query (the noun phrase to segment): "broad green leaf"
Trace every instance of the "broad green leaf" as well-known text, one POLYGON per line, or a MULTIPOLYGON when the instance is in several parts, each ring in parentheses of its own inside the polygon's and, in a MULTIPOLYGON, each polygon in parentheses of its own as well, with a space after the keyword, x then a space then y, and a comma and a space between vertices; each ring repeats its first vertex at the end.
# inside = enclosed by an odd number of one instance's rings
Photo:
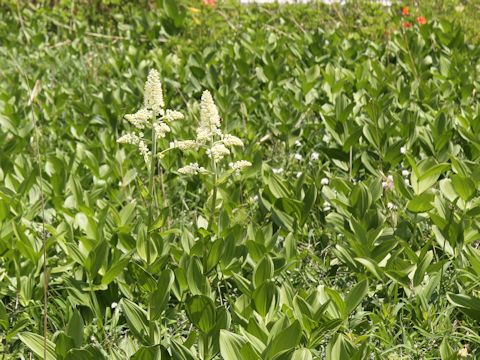
POLYGON ((300 324, 296 319, 292 324, 283 330, 276 336, 272 339, 265 350, 263 355, 265 359, 272 359, 286 351, 294 349, 299 343, 302 336, 302 332, 300 324))
POLYGON ((349 345, 342 334, 338 334, 337 336, 333 337, 327 347, 327 360, 343 360, 351 358, 350 349, 349 345))
POLYGON ((129 328, 135 337, 142 343, 146 345, 149 345, 148 337, 149 333, 149 326, 147 314, 143 309, 133 302, 127 299, 122 299, 122 308, 126 318, 129 328))
POLYGON ((226 330, 220 330, 220 352, 222 359, 227 360, 234 360, 241 359, 241 350, 243 346, 247 343, 247 340, 243 337, 234 333, 230 332, 226 330))
POLYGON ((275 283, 269 280, 260 285, 253 293, 252 297, 255 309, 261 316, 266 316, 270 308, 276 304, 277 296, 277 288, 275 285, 275 283))
POLYGON ((157 288, 152 294, 150 299, 151 303, 152 320, 159 319, 166 306, 170 296, 170 291, 174 281, 174 273, 169 269, 165 269, 160 275, 157 288))
POLYGON ((165 360, 171 358, 164 355, 168 355, 168 353, 162 353, 160 345, 155 345, 153 346, 145 346, 140 348, 134 355, 130 357, 130 360, 165 360))
POLYGON ((283 227, 286 231, 293 232, 294 220, 295 219, 291 216, 282 211, 275 208, 272 208, 272 218, 275 223, 279 226, 283 227))
POLYGON ((205 333, 207 333, 215 327, 216 322, 217 318, 215 306, 213 300, 206 296, 202 295, 196 295, 187 300, 186 304, 186 308, 187 314, 190 320, 194 325, 205 333))
POLYGON ((8 316, 4 305, 2 301, 0 299, 0 328, 7 332, 9 325, 8 316))
POLYGON ((23 332, 18 335, 19 339, 36 355, 41 359, 46 360, 56 360, 55 347, 54 343, 47 339, 46 345, 47 349, 46 354, 46 358, 44 358, 44 337, 34 333, 28 332, 23 332))
POLYGON ((101 360, 106 359, 104 355, 101 350, 97 347, 92 345, 88 345, 87 347, 80 349, 73 349, 69 351, 66 357, 66 359, 71 360, 101 360))
POLYGON ((67 327, 67 335, 71 337, 73 339, 74 345, 78 348, 82 346, 83 340, 83 335, 84 323, 80 313, 77 309, 74 309, 73 311, 67 327))
POLYGON ((92 278, 96 276, 100 268, 105 264, 108 253, 109 248, 108 244, 104 239, 97 244, 94 249, 91 250, 86 260, 86 266, 88 269, 92 278))
POLYGON ((75 347, 75 345, 73 339, 64 332, 62 331, 57 334, 57 336, 55 340, 55 352, 58 358, 63 359, 66 357, 69 350, 75 347))
POLYGON ((266 281, 272 278, 274 270, 274 265, 272 260, 267 254, 257 265, 254 270, 253 277, 253 282, 255 287, 257 288, 266 281))
POLYGON ((378 265, 373 261, 369 259, 363 258, 356 258, 354 259, 364 265, 367 269, 381 281, 382 280, 382 276, 381 274, 382 272, 378 265))
POLYGON ((422 162, 418 167, 418 174, 414 171, 412 172, 411 177, 411 184, 413 188, 416 195, 421 194, 433 186, 437 181, 440 175, 445 171, 450 168, 450 164, 438 164, 430 166, 431 163, 428 158, 427 160, 422 162))
POLYGON ((433 259, 433 252, 431 251, 427 251, 424 256, 420 259, 413 277, 413 285, 416 286, 420 285, 420 284, 423 280, 427 269, 433 259))
POLYGON ((407 209, 412 212, 415 213, 419 213, 426 212, 432 209, 433 208, 433 204, 432 203, 434 199, 435 195, 432 193, 430 193, 425 192, 420 195, 418 195, 412 198, 407 204, 407 209))
POLYGON ((312 354, 309 350, 305 348, 301 348, 294 351, 294 352, 292 355, 291 360, 312 360, 313 358, 312 354))
POLYGON ((470 200, 475 193, 476 189, 475 183, 470 178, 466 178, 458 175, 452 175, 451 177, 452 185, 455 191, 462 199, 466 201, 470 200))
POLYGON ((102 278, 101 284, 106 285, 110 284, 113 281, 120 275, 128 264, 130 260, 131 256, 131 252, 123 256, 113 264, 109 267, 102 278))
POLYGON ((120 227, 127 227, 131 225, 131 222, 134 216, 134 210, 138 207, 137 202, 133 201, 129 203, 124 207, 123 207, 119 214, 120 218, 119 228, 120 227))
POLYGON ((189 261, 187 269, 187 275, 186 273, 188 285, 190 290, 193 295, 203 295, 210 296, 211 292, 211 288, 207 278, 204 274, 202 265, 200 261, 197 257, 191 257, 189 261))
POLYGON ((448 293, 447 296, 448 300, 454 305, 458 307, 463 312, 470 317, 477 321, 480 321, 480 299, 475 297, 464 294, 456 294, 448 293))
POLYGON ((173 358, 176 360, 176 359, 183 360, 198 360, 198 358, 194 356, 194 354, 187 347, 182 344, 180 344, 177 340, 173 339, 171 341, 173 358))
POLYGON ((360 282, 353 287, 353 288, 346 297, 345 300, 346 310, 346 314, 344 315, 348 316, 361 302, 367 293, 368 289, 368 280, 365 279, 360 282))

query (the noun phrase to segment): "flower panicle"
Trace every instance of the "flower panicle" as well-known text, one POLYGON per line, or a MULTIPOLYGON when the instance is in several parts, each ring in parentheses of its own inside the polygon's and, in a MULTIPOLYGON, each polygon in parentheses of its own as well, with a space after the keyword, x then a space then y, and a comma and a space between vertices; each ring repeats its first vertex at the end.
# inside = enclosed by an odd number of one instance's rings
POLYGON ((239 138, 233 135, 227 134, 225 134, 222 140, 223 144, 227 147, 232 147, 234 146, 243 147, 244 145, 243 141, 239 138))
POLYGON ((165 107, 163 95, 162 86, 160 79, 160 75, 158 71, 152 68, 149 73, 145 84, 144 91, 144 106, 146 109, 150 109, 157 113, 165 107))
POLYGON ((170 143, 170 148, 177 148, 184 151, 187 150, 193 150, 198 148, 199 146, 199 144, 194 140, 185 140, 181 141, 174 141, 170 143))
MULTIPOLYGON (((221 119, 216 105, 210 92, 206 89, 202 95, 200 105, 200 121, 196 131, 196 136, 195 140, 174 141, 170 143, 170 148, 177 148, 181 150, 196 150, 200 148, 206 148, 206 154, 212 161, 212 167, 216 173, 219 168, 217 164, 226 157, 232 155, 232 147, 244 147, 244 143, 239 137, 229 134, 223 134, 221 130, 221 119)), ((197 163, 192 163, 179 169, 178 172, 182 174, 194 174, 206 172, 205 168, 200 168, 197 163)), ((245 160, 238 161, 229 163, 230 168, 237 173, 253 164, 245 160)))
POLYGON ((171 128, 165 123, 161 121, 153 124, 153 129, 155 133, 157 138, 165 138, 166 134, 170 132, 171 132, 171 128))
MULTIPOLYGON (((184 115, 180 111, 169 109, 165 109, 165 105, 159 71, 152 69, 149 73, 144 88, 144 98, 143 107, 135 113, 125 115, 125 119, 138 130, 142 130, 146 128, 151 129, 153 136, 158 139, 164 139, 167 134, 171 132, 170 122, 183 119, 184 115)), ((143 139, 143 133, 136 134, 134 131, 123 135, 117 139, 117 143, 136 145, 140 153, 144 158, 147 163, 149 163, 152 155, 151 151, 146 143, 143 139)))
POLYGON ((204 142, 212 139, 215 135, 219 135, 220 127, 221 123, 219 114, 216 106, 213 100, 211 93, 207 90, 205 90, 202 95, 201 99, 200 108, 200 124, 197 130, 197 141, 204 142))
POLYGON ((229 164, 230 168, 236 172, 238 174, 243 170, 247 168, 252 166, 252 163, 248 161, 244 160, 240 160, 229 164))
POLYGON ((134 126, 139 129, 144 129, 153 115, 152 111, 142 108, 135 113, 133 114, 129 114, 125 115, 125 119, 131 123, 134 126))
POLYGON ((191 163, 177 170, 181 174, 188 175, 192 175, 203 174, 209 172, 203 167, 199 166, 199 164, 197 163, 191 163))
POLYGON ((216 162, 220 161, 221 160, 226 156, 230 154, 230 150, 223 144, 215 144, 217 145, 213 145, 210 149, 207 149, 207 155, 211 158, 216 162))

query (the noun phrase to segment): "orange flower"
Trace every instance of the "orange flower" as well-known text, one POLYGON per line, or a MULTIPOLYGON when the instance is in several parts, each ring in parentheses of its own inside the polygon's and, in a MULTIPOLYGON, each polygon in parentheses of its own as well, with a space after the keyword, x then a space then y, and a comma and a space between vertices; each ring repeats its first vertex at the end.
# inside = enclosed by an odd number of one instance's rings
POLYGON ((421 16, 420 17, 416 17, 418 18, 416 19, 419 24, 424 25, 427 23, 427 19, 425 17, 421 16))
POLYGON ((404 6, 402 9, 402 15, 407 16, 411 13, 409 13, 409 8, 408 6, 404 6))
POLYGON ((204 5, 211 6, 213 7, 216 6, 216 0, 203 0, 204 5))
POLYGON ((412 23, 408 22, 404 22, 403 25, 404 28, 410 28, 412 27, 412 23))

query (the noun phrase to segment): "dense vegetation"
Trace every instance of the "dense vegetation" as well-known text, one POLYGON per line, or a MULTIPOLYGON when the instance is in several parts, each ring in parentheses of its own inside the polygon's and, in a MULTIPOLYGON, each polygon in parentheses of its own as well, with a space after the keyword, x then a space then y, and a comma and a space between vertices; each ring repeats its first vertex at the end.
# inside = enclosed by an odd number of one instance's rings
POLYGON ((437 359, 480 358, 480 50, 478 38, 479 2, 433 1, 406 8, 356 2, 352 5, 240 6, 232 2, 208 6, 197 0, 150 2, 104 1, 2 2, 0 6, 0 352, 5 359, 151 359, 437 359), (136 128, 123 117, 142 107, 145 81, 153 68, 159 71, 167 108, 180 111, 185 118, 168 122, 170 131, 157 139, 153 130, 145 127, 144 141, 157 157, 143 157, 136 145, 117 143, 117 139, 136 128), (211 148, 182 151, 171 146, 182 140, 197 139, 204 118, 205 90, 209 90, 221 116, 221 132, 237 136, 245 144, 230 149, 228 159, 210 162, 211 148), (241 172, 229 170, 229 162, 242 159, 252 164, 241 172), (180 169, 193 162, 206 169, 190 176, 180 169))

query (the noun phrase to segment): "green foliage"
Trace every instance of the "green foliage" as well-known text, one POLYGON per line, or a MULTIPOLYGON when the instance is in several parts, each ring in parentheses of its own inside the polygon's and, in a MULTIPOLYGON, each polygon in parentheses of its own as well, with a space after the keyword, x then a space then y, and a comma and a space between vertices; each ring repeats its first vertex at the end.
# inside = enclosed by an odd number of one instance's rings
MULTIPOLYGON (((463 348, 474 358, 479 357, 480 207, 480 91, 478 34, 474 20, 464 20, 461 14, 475 11, 476 1, 462 5, 457 1, 424 2, 406 18, 399 7, 360 2, 352 6, 314 4, 291 6, 240 6, 233 2, 220 2, 215 8, 198 1, 160 1, 151 2, 97 1, 86 7, 77 2, 3 2, 0 6, 0 318, 0 352, 5 358, 22 359, 44 356, 43 318, 44 264, 42 253, 46 251, 49 288, 47 358, 56 359, 397 359, 456 359, 463 348), (141 103, 146 75, 153 67, 161 73, 168 108, 184 110, 185 119, 171 124, 175 140, 194 138, 199 116, 198 100, 204 89, 211 90, 226 132, 242 137, 246 146, 232 151, 253 164, 239 176, 228 172, 217 179, 178 176, 176 170, 205 156, 201 151, 162 153, 152 173, 155 187, 151 189, 144 161, 135 148, 116 144, 119 135, 129 130, 123 118, 141 103), (428 17, 425 26, 414 21, 419 15, 428 17), (405 20, 413 21, 413 27, 403 28, 405 20)), ((169 149, 171 139, 159 139, 158 149, 169 149)))

